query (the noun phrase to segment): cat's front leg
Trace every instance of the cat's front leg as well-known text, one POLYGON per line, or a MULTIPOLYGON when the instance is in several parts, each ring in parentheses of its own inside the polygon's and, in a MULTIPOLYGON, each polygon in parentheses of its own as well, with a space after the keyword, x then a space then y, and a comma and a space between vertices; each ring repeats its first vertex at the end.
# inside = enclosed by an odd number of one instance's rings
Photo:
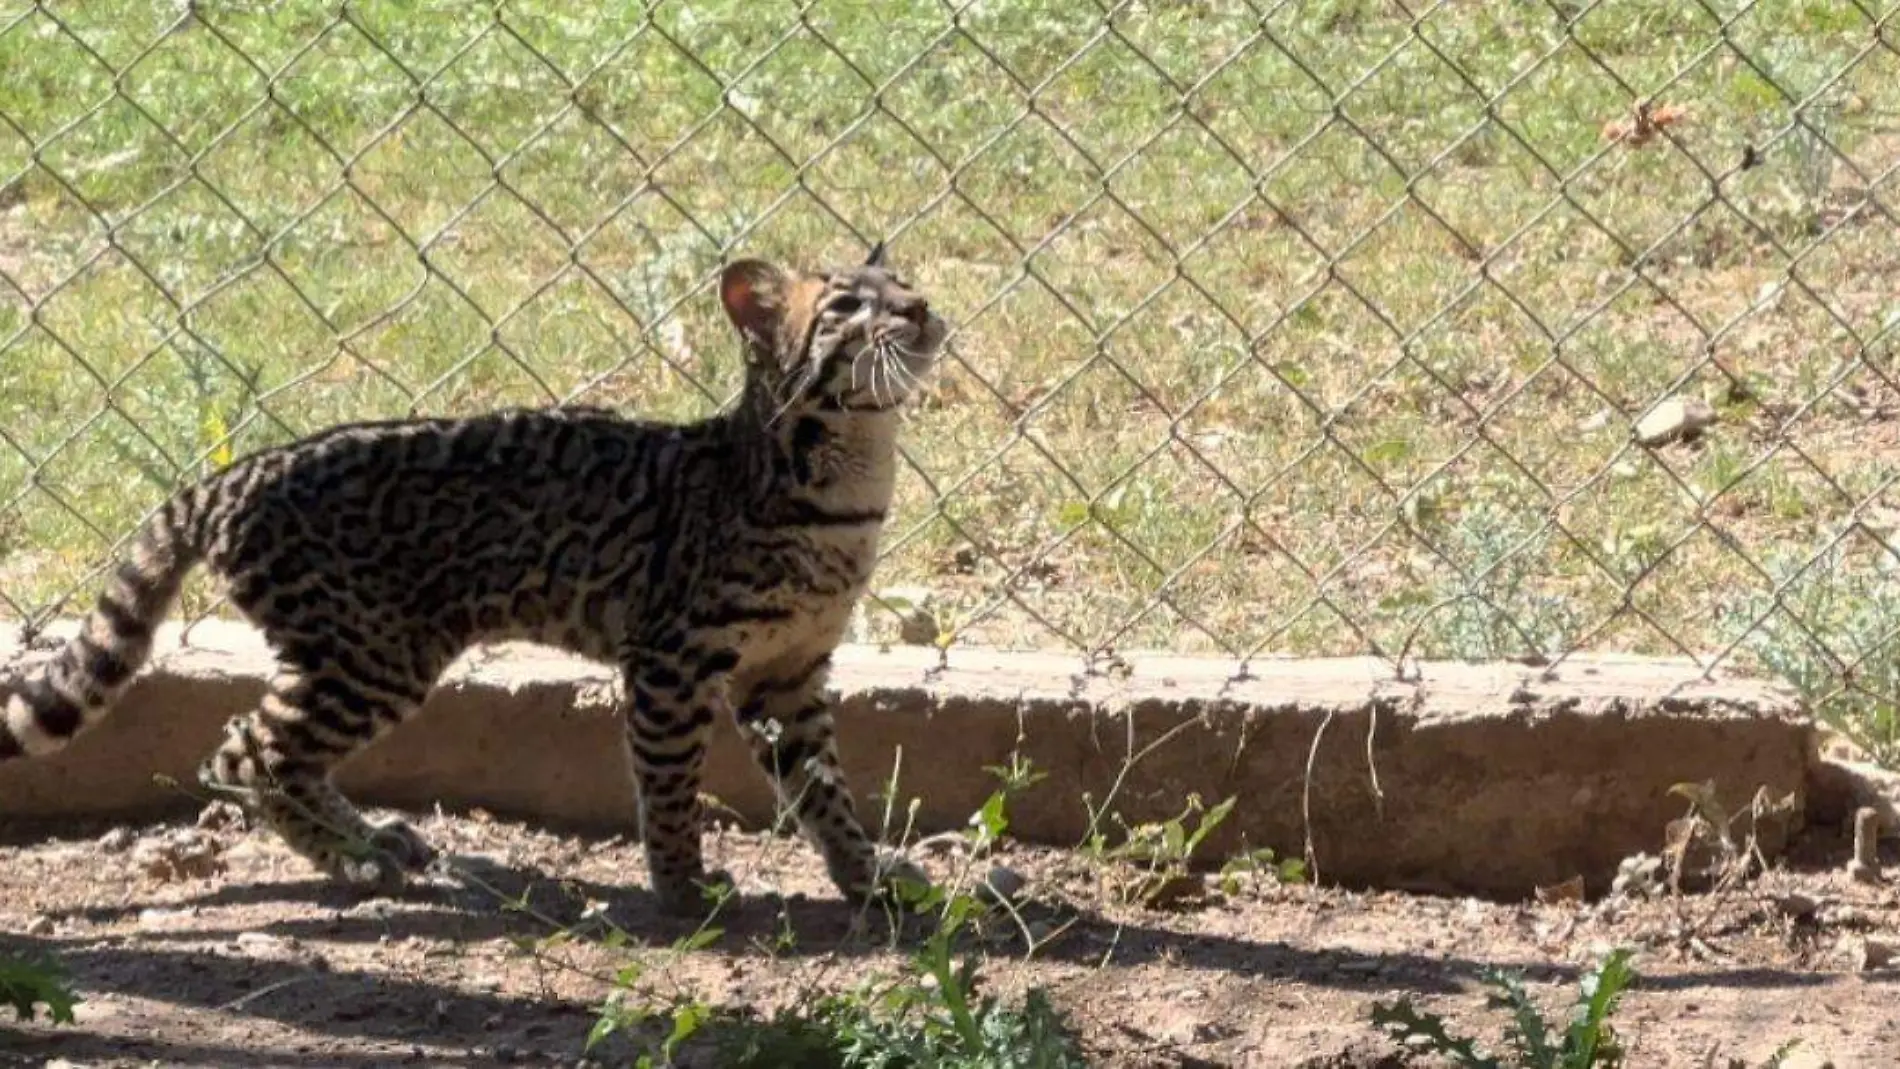
POLYGON ((803 668, 757 682, 734 713, 759 765, 773 784, 781 806, 795 815, 806 836, 819 848, 832 881, 849 901, 860 902, 902 883, 928 887, 928 875, 898 853, 880 848, 863 827, 839 759, 830 699, 826 691, 830 660, 828 655, 803 668))
POLYGON ((641 832, 652 890, 665 912, 684 915, 704 910, 733 882, 724 872, 707 872, 703 862, 699 792, 701 769, 716 713, 726 707, 724 674, 707 672, 690 658, 644 655, 631 659, 625 670, 626 695, 623 716, 639 808, 641 832))

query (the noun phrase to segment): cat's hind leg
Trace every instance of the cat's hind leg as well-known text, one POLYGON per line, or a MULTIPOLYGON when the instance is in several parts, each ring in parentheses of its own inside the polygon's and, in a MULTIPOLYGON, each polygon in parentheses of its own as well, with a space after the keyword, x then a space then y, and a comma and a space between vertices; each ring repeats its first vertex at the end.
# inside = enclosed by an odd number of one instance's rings
POLYGON ((330 782, 334 766, 375 740, 413 711, 426 694, 428 685, 367 680, 354 675, 336 661, 287 652, 259 707, 228 722, 224 743, 200 766, 199 779, 207 788, 230 794, 273 830, 292 849, 336 881, 376 889, 391 889, 428 865, 435 853, 412 827, 400 820, 372 825, 330 782))

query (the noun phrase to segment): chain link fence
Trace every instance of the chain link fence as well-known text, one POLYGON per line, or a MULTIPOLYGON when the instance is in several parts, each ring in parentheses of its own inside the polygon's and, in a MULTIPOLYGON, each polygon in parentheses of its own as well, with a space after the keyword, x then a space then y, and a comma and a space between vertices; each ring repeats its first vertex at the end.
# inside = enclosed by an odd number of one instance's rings
MULTIPOLYGON (((1900 398, 1891 363, 1900 281, 1893 202, 1900 149, 1900 9, 1866 0, 1612 0, 1515 4, 1320 2, 619 3, 31 3, 0 1, 0 609, 37 626, 83 596, 130 528, 172 489, 242 452, 341 420, 578 400, 679 419, 710 412, 737 384, 737 354, 709 286, 725 259, 756 254, 810 265, 860 256, 878 238, 956 324, 946 368, 907 428, 908 469, 865 636, 886 641, 1065 647, 1096 660, 1130 648, 1556 660, 1575 650, 1668 653, 1755 664, 1796 681, 1857 736, 1891 757, 1900 581, 1895 581, 1900 398)), ((188 611, 215 611, 215 590, 192 588, 188 611)))

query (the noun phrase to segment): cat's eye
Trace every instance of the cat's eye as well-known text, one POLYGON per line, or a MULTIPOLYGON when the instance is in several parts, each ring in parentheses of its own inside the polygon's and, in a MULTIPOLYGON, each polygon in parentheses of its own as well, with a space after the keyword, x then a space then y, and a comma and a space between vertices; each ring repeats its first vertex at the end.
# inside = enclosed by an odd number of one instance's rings
POLYGON ((863 306, 863 302, 859 297, 847 294, 839 297, 832 302, 829 310, 837 315, 848 316, 856 314, 863 306))

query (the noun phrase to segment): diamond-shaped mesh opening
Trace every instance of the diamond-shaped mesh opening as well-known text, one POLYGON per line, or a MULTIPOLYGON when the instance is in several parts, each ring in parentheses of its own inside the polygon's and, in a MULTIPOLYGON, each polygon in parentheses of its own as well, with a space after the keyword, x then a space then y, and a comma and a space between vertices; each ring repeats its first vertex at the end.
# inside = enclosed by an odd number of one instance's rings
POLYGON ((366 35, 349 19, 340 19, 323 27, 306 47, 295 52, 287 65, 277 70, 272 80, 272 98, 298 118, 310 133, 343 158, 352 158, 365 149, 379 132, 419 106, 420 77, 397 63, 379 41, 366 35))
POLYGON ((1254 176, 1234 151, 1195 123, 1174 122, 1143 144, 1131 160, 1117 170, 1109 185, 1118 202, 1175 249, 1183 249, 1205 236, 1235 207, 1251 198, 1254 176), (1191 200, 1179 197, 1180 176, 1194 174, 1198 195, 1191 200))
POLYGON ((510 157, 566 107, 567 81, 516 36, 501 29, 492 29, 477 36, 428 78, 422 91, 431 109, 441 116, 456 132, 493 161, 510 157))
POLYGON ((462 292, 493 321, 509 315, 534 296, 569 262, 572 247, 535 207, 505 189, 494 188, 456 215, 428 248, 427 257, 432 270, 462 292))
POLYGON ((942 158, 954 164, 967 160, 1010 125, 1023 119, 1027 95, 977 42, 964 34, 951 34, 927 53, 881 97, 884 106, 915 132, 915 136, 942 158), (963 90, 972 84, 987 84, 989 90, 975 94, 963 90))
MULTIPOLYGON (((274 236, 314 207, 341 182, 343 163, 286 108, 267 106, 251 111, 196 161, 190 172, 238 215, 250 221, 262 234, 274 236)), ((358 171, 354 178, 370 189, 377 180, 358 171)), ((453 178, 451 172, 438 175, 445 182, 453 178)))
POLYGON ((640 187, 647 167, 621 139, 582 110, 571 108, 514 153, 500 171, 501 180, 526 203, 532 204, 569 237, 580 235, 604 221, 631 191, 640 187))
POLYGON ((620 6, 608 5, 586 9, 514 6, 503 10, 502 17, 508 30, 519 37, 526 46, 571 80, 577 80, 584 74, 609 61, 648 26, 649 13, 634 5, 620 6))
POLYGON ((637 351, 627 338, 638 333, 639 323, 606 291, 580 271, 562 274, 560 280, 540 291, 500 327, 497 339, 558 398, 566 398, 634 357, 637 351))
POLYGON ((32 87, 33 91, 8 94, 0 110, 5 125, 34 142, 40 144, 110 100, 116 71, 108 61, 67 27, 42 9, 8 22, 0 36, 0 64, 17 84, 32 87))
POLYGON ((1073 140, 1078 149, 1106 168, 1139 150, 1181 104, 1181 90, 1151 66, 1141 62, 1124 40, 1111 35, 1092 39, 1036 89, 1036 107, 1073 140), (1120 106, 1111 110, 1094 106, 1103 97, 1116 99, 1120 106))
POLYGON ((424 269, 417 261, 415 252, 396 227, 368 199, 345 187, 298 221, 270 246, 269 257, 304 300, 341 331, 365 325, 420 284, 424 269))
POLYGON ((416 242, 428 241, 453 223, 495 185, 494 167, 478 148, 436 112, 424 109, 411 112, 357 155, 348 168, 347 185, 416 242))
POLYGON ((966 161, 955 178, 955 193, 1024 249, 1035 244, 1099 192, 1101 175, 1097 168, 1040 115, 1005 128, 1006 132, 984 143, 978 155, 966 161))
POLYGON ((805 183, 817 197, 846 219, 864 220, 882 234, 940 193, 946 171, 936 158, 903 127, 901 122, 885 115, 873 113, 854 120, 848 132, 844 131, 825 148, 822 159, 805 170, 805 183))
POLYGON ((199 153, 255 106, 266 80, 253 63, 194 18, 186 20, 123 68, 116 88, 119 95, 165 130, 184 152, 199 153))
POLYGON ((578 261, 636 316, 649 325, 675 308, 680 316, 711 311, 700 306, 680 307, 690 290, 712 274, 718 265, 719 237, 704 230, 692 216, 683 212, 667 191, 644 191, 601 222, 578 248, 578 261))
POLYGON ((491 34, 495 20, 492 10, 469 5, 432 5, 419 9, 400 0, 373 0, 351 4, 346 18, 393 61, 423 76, 453 63, 491 34))
POLYGON ((355 406, 384 418, 405 415, 417 407, 421 390, 487 344, 492 325, 465 296, 441 276, 419 276, 413 290, 403 292, 400 301, 363 327, 347 334, 348 340, 340 346, 333 341, 302 351, 304 380, 290 400, 300 412, 346 395, 355 406))
POLYGON ((234 274, 241 267, 254 261, 266 247, 266 235, 205 183, 190 180, 174 188, 114 229, 119 247, 175 299, 190 300, 207 292, 215 283, 234 274))
POLYGON ((1472 660, 1555 656, 1574 648, 1588 625, 1621 591, 1577 556, 1540 502, 1544 495, 1535 483, 1498 477, 1476 462, 1460 461, 1447 466, 1413 490, 1398 510, 1398 524, 1352 562, 1359 604, 1379 645, 1392 652, 1407 650, 1417 656, 1472 660))

